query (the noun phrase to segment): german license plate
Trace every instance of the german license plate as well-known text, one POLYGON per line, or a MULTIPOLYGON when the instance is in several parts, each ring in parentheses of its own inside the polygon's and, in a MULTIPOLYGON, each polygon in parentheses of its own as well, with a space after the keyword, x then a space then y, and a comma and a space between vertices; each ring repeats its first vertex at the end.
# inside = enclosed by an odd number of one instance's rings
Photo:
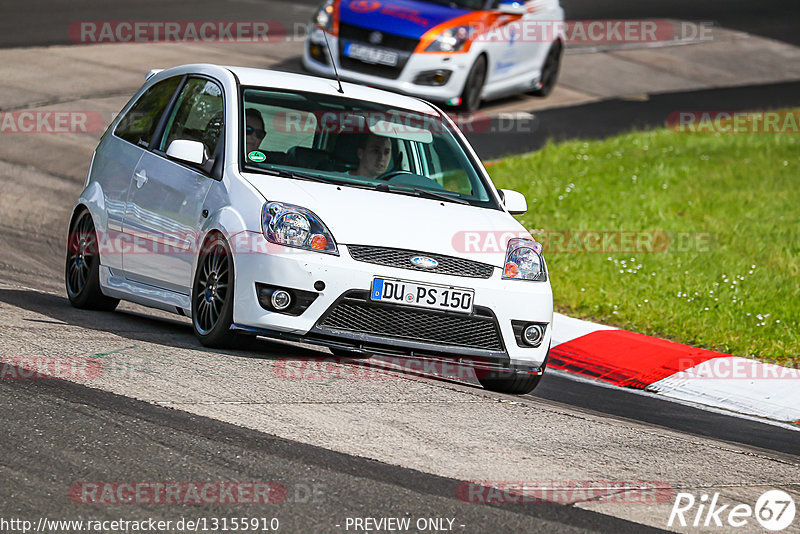
POLYGON ((380 278, 375 277, 373 281, 371 291, 371 300, 439 310, 466 313, 471 313, 473 308, 474 290, 440 285, 424 284, 400 280, 380 278))
POLYGON ((369 63, 391 66, 396 66, 398 62, 398 54, 395 52, 364 46, 356 43, 347 43, 344 49, 344 55, 356 59, 369 63))

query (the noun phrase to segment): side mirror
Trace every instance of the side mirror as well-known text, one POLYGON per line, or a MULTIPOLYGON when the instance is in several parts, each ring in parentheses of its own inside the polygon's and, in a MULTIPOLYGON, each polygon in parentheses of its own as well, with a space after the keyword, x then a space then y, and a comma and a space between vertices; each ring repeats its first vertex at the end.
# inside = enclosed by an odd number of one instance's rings
POLYGON ((516 15, 524 15, 527 11, 524 2, 519 0, 501 0, 497 8, 501 13, 516 15))
POLYGON ((168 157, 181 161, 197 165, 202 165, 205 161, 205 148, 202 142, 197 141, 177 139, 171 142, 166 153, 168 157))
POLYGON ((527 210, 527 202, 524 195, 516 191, 508 189, 500 189, 499 192, 505 206, 508 211, 513 215, 524 214, 527 210))

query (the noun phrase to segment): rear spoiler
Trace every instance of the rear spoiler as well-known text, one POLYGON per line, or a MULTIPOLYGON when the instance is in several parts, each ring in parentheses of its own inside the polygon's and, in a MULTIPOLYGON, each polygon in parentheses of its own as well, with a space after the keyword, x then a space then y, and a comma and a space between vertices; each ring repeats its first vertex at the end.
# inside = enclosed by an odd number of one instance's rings
POLYGON ((145 81, 147 81, 155 75, 163 71, 165 69, 155 69, 151 70, 146 74, 145 81))

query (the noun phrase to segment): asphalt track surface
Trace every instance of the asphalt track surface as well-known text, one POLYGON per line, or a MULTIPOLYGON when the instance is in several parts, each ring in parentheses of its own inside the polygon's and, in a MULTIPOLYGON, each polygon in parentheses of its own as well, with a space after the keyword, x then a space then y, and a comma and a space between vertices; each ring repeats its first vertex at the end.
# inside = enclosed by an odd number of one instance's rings
POLYGON ((551 503, 507 503, 482 505, 465 502, 456 497, 459 481, 401 468, 259 433, 215 420, 157 406, 62 380, 34 381, 0 381, 0 424, 5 432, 1 443, 3 483, 0 487, 3 517, 15 516, 37 522, 40 516, 63 520, 86 519, 88 513, 92 520, 135 519, 179 520, 183 518, 278 517, 281 532, 344 532, 347 517, 410 517, 413 525, 420 518, 457 518, 452 530, 466 533, 575 532, 659 532, 655 529, 598 513, 551 503), (77 481, 158 481, 162 480, 280 482, 285 491, 285 501, 273 504, 156 506, 148 504, 89 505, 67 499, 66 490, 77 481))
POLYGON ((615 98, 587 104, 537 111, 529 118, 517 119, 513 122, 500 116, 482 120, 471 126, 476 133, 464 133, 483 160, 538 150, 550 140, 557 141, 572 139, 598 139, 634 130, 664 126, 666 117, 677 111, 717 110, 736 111, 777 109, 800 106, 800 82, 781 83, 666 93, 648 95, 646 100, 627 100, 615 98))
POLYGON ((607 2, 600 2, 593 0, 560 0, 568 19, 584 20, 593 19, 650 19, 665 18, 695 21, 711 21, 716 25, 770 38, 800 46, 800 10, 795 0, 770 0, 765 2, 749 0, 615 0, 607 2))
MULTIPOLYGON (((609 387, 584 380, 574 380, 561 373, 546 373, 539 385, 528 397, 574 407, 584 411, 612 416, 625 420, 636 421, 657 427, 715 439, 781 455, 800 457, 800 431, 753 420, 706 410, 621 388, 609 387)), ((17 290, 0 290, 0 302, 47 316, 57 324, 62 323, 72 324, 86 328, 99 328, 94 313, 77 315, 65 297, 21 289, 17 290)), ((115 312, 115 326, 112 332, 130 332, 135 328, 152 329, 153 335, 171 335, 175 347, 188 346, 197 344, 188 325, 130 314, 115 312)), ((245 347, 267 353, 271 350, 267 344, 251 346, 245 343, 245 347)), ((319 352, 307 351, 297 353, 298 357, 319 355, 326 356, 325 350, 319 352)))

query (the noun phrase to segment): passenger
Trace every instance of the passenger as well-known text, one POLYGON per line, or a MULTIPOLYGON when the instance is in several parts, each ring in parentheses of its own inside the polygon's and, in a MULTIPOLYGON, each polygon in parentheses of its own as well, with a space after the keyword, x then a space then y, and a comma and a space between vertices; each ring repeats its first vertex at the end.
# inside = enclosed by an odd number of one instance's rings
POLYGON ((246 155, 253 151, 259 150, 262 142, 266 135, 264 119, 261 113, 257 110, 253 108, 247 108, 245 112, 246 126, 245 134, 246 146, 246 155))

